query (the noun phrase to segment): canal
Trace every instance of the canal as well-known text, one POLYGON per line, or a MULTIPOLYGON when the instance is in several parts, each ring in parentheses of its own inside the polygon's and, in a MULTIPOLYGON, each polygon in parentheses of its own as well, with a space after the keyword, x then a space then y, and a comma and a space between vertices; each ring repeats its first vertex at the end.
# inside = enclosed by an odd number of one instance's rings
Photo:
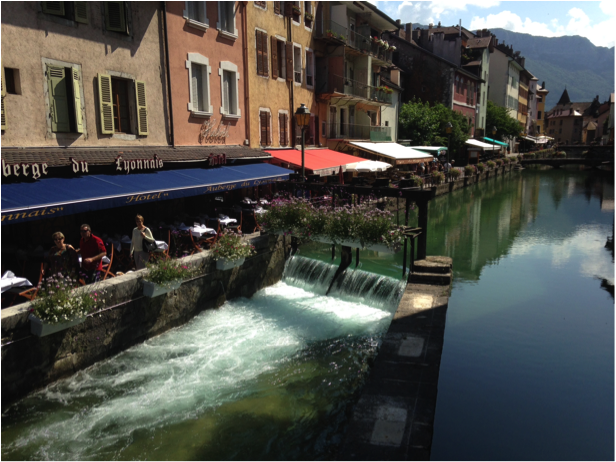
MULTIPOLYGON (((361 252, 361 271, 348 277, 347 290, 330 297, 323 296, 331 251, 326 245, 315 243, 300 248, 301 256, 322 261, 314 263, 298 258, 287 271, 287 279, 249 299, 238 299, 196 317, 193 321, 55 384, 2 410, 2 459, 293 459, 333 459, 344 434, 345 423, 397 303, 402 257, 361 252)), ((605 244, 613 236, 614 210, 613 182, 576 170, 525 170, 521 173, 489 181, 431 201, 428 255, 450 255, 454 261, 454 281, 449 305, 439 383, 432 450, 432 460, 467 460, 614 459, 614 254, 605 244)))

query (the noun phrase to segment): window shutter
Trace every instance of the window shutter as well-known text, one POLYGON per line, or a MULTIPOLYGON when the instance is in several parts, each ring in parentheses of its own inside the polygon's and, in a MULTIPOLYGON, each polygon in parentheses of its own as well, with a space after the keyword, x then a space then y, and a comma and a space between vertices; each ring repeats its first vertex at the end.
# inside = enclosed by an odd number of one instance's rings
POLYGON ((138 135, 148 135, 148 119, 147 112, 146 89, 146 85, 144 81, 136 81, 136 97, 137 101, 138 121, 138 135))
POLYGON ((2 65, 1 87, 1 129, 4 130, 6 129, 6 121, 5 100, 6 93, 5 72, 4 68, 2 65))
POLYGON ((99 102, 99 107, 101 122, 101 134, 114 134, 113 104, 112 101, 112 87, 111 76, 103 74, 98 74, 99 102))
POLYGON ((81 23, 88 24, 88 2, 82 1, 76 1, 74 3, 75 17, 75 21, 81 23))
POLYGON ((223 75, 223 114, 230 114, 230 92, 231 88, 230 87, 231 83, 230 78, 230 73, 224 70, 223 75))
POLYGON ((43 13, 58 15, 63 16, 65 15, 64 2, 62 1, 42 2, 42 9, 43 13))
POLYGON ((280 114, 279 114, 280 136, 280 145, 285 147, 288 143, 287 135, 288 133, 287 123, 288 124, 287 118, 287 114, 282 113, 280 114))
POLYGON ((122 1, 106 1, 105 4, 105 13, 106 29, 112 31, 122 32, 126 32, 126 27, 124 6, 122 1))
POLYGON ((294 76, 293 57, 293 44, 290 42, 286 42, 285 46, 286 56, 286 81, 293 81, 294 76))
POLYGON ((284 15, 290 17, 292 16, 292 10, 293 2, 289 1, 285 1, 284 4, 284 15))
POLYGON ((263 146, 267 146, 268 137, 267 122, 267 113, 265 112, 260 112, 261 137, 261 145, 263 146))
POLYGON ((262 68, 263 74, 261 75, 268 76, 269 76, 268 61, 268 50, 267 37, 267 33, 262 33, 262 68))
POLYGON ((80 80, 80 75, 78 69, 72 68, 72 78, 74 101, 75 116, 76 126, 76 133, 84 133, 83 118, 81 103, 80 80))
POLYGON ((271 36, 271 56, 272 78, 277 80, 278 76, 278 58, 277 54, 278 40, 275 36, 271 36))
POLYGON ((277 14, 281 14, 281 2, 279 1, 274 1, 274 12, 277 14))
POLYGON ((197 10, 196 3, 197 2, 192 1, 188 1, 187 4, 188 8, 187 10, 188 18, 193 19, 198 19, 196 11, 197 10))
POLYGON ((262 44, 262 32, 257 30, 256 33, 256 39, 257 61, 257 74, 259 75, 263 75, 263 67, 262 63, 263 59, 262 44))
POLYGON ((191 100, 191 106, 193 111, 199 111, 203 110, 202 98, 199 91, 202 86, 202 72, 201 65, 195 63, 191 63, 191 85, 190 89, 191 93, 190 102, 191 100))
POLYGON ((65 69, 61 67, 56 67, 48 66, 47 71, 49 96, 50 100, 50 112, 52 128, 52 132, 70 132, 70 126, 68 104, 65 69))

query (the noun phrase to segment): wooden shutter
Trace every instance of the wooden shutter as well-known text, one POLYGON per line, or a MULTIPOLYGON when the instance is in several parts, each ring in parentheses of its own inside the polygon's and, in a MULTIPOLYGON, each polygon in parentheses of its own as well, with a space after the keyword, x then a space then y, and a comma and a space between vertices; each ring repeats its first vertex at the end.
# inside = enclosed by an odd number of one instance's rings
POLYGON ((292 7, 294 2, 290 1, 285 1, 284 4, 284 15, 288 17, 291 17, 293 13, 292 7))
POLYGON ((124 6, 122 1, 105 1, 105 15, 106 29, 112 31, 122 32, 126 32, 126 28, 125 13, 124 6))
POLYGON ((278 40, 275 36, 271 36, 271 56, 272 78, 277 80, 278 76, 278 40))
POLYGON ((4 130, 6 129, 6 121, 5 100, 6 93, 5 72, 4 68, 2 65, 1 86, 1 129, 4 130))
POLYGON ((274 12, 277 14, 281 14, 281 2, 279 1, 274 1, 274 12))
POLYGON ((50 114, 51 118, 52 132, 70 132, 70 124, 68 104, 66 77, 65 67, 47 66, 47 72, 48 86, 50 102, 50 114))
POLYGON ((74 3, 75 17, 75 21, 81 23, 88 24, 88 2, 82 1, 76 1, 74 3))
POLYGON ((78 69, 72 68, 72 80, 74 100, 75 119, 76 129, 76 133, 84 133, 83 114, 82 115, 80 84, 80 74, 78 69))
POLYGON ((146 85, 144 81, 135 81, 136 89, 136 94, 138 117, 138 135, 148 135, 148 118, 147 113, 146 90, 146 85))
POLYGON ((50 2, 41 2, 42 8, 43 13, 58 15, 63 17, 65 14, 64 1, 52 1, 50 2))
POLYGON ((257 30, 256 33, 256 39, 257 61, 257 74, 259 75, 263 75, 263 61, 262 38, 262 32, 257 30))
POLYGON ((99 102, 99 107, 101 123, 101 134, 114 134, 113 102, 112 101, 112 84, 110 75, 98 74, 99 102))
POLYGON ((292 42, 286 42, 285 46, 286 62, 286 81, 293 81, 294 77, 293 54, 293 46, 292 42))
POLYGON ((280 145, 283 146, 287 146, 288 142, 288 115, 283 113, 282 113, 280 114, 279 114, 280 136, 280 145))
POLYGON ((262 33, 262 64, 263 74, 261 75, 268 76, 269 76, 269 71, 268 52, 267 33, 262 33))
POLYGON ((267 146, 268 144, 268 136, 269 132, 268 127, 268 113, 261 110, 260 115, 261 137, 261 145, 263 146, 267 146))

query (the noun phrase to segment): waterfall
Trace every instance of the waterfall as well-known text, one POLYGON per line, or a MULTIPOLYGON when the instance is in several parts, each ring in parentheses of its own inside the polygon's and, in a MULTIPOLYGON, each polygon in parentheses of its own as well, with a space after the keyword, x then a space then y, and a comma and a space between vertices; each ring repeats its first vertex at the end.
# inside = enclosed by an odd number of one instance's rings
MULTIPOLYGON (((349 268, 342 273, 334 283, 330 295, 343 300, 360 303, 377 308, 384 308, 398 303, 406 285, 405 281, 360 270, 349 268)), ((303 257, 297 255, 290 258, 285 267, 284 276, 285 283, 322 295, 326 293, 337 270, 337 266, 317 260, 303 257)))

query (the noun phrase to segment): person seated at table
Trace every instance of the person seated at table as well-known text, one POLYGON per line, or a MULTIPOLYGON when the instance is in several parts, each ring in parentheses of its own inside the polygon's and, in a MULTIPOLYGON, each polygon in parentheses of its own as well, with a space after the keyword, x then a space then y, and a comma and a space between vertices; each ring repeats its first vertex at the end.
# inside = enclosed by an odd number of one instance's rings
POLYGON ((75 250, 71 245, 65 243, 65 237, 62 232, 56 232, 51 236, 55 244, 50 250, 48 257, 48 273, 54 275, 59 274, 73 278, 77 278, 79 271, 79 264, 77 252, 75 250))
POLYGON ((135 265, 137 270, 144 269, 149 259, 149 252, 143 250, 143 241, 144 239, 151 242, 155 241, 150 229, 144 225, 144 217, 138 214, 135 218, 136 226, 133 230, 130 250, 130 254, 134 255, 135 265))
POLYGON ((100 274, 103 264, 102 259, 107 253, 103 240, 92 234, 91 227, 87 224, 82 224, 80 228, 81 237, 80 242, 80 248, 76 251, 81 253, 82 259, 81 270, 81 274, 85 283, 87 284, 95 282, 99 280, 100 274))

